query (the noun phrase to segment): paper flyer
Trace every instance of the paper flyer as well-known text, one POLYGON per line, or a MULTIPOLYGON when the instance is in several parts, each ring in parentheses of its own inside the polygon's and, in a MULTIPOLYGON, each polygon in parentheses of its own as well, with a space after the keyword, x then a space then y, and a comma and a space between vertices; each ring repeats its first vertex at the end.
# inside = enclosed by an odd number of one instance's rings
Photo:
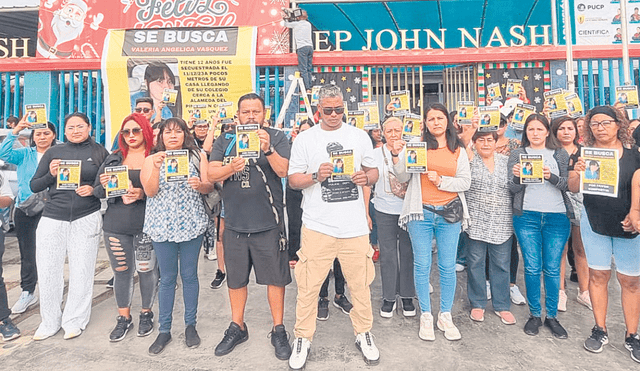
POLYGON ((624 104, 626 109, 636 109, 639 107, 638 94, 637 86, 634 85, 630 86, 620 86, 615 88, 616 94, 616 103, 620 103, 624 104))
POLYGON ((408 173, 423 173, 427 171, 427 146, 425 142, 410 142, 406 143, 405 156, 405 168, 408 173))
POLYGON ((380 118, 378 105, 378 101, 371 101, 367 102, 358 102, 358 110, 362 110, 365 112, 364 123, 364 130, 371 130, 380 129, 380 118))
POLYGON ((390 92, 390 98, 391 98, 390 102, 387 106, 387 111, 399 111, 403 110, 410 111, 410 94, 409 90, 403 90, 401 91, 394 91, 390 92))
POLYGON ((119 166, 105 167, 105 173, 109 175, 109 180, 105 189, 107 199, 108 198, 118 197, 127 194, 129 186, 129 179, 128 166, 123 165, 119 166))
POLYGON ((307 113, 301 113, 297 112, 299 113, 295 113, 295 127, 299 127, 302 123, 303 121, 308 119, 308 117, 307 113))
POLYGON ((358 110, 356 111, 349 111, 349 117, 347 121, 348 125, 357 127, 358 128, 364 130, 365 118, 365 111, 363 110, 358 110))
POLYGON ((478 130, 480 132, 486 132, 497 131, 499 127, 500 121, 500 114, 499 107, 495 106, 483 106, 478 108, 480 119, 478 130))
POLYGON ((260 157, 260 140, 257 131, 261 128, 256 124, 251 124, 247 125, 236 125, 236 139, 237 137, 236 146, 237 156, 247 159, 255 158, 256 159, 260 157))
POLYGON ((181 150, 170 150, 166 151, 166 155, 164 163, 165 167, 165 180, 168 182, 175 182, 184 181, 188 180, 189 176, 189 157, 188 150, 185 149, 181 150))
POLYGON ((345 120, 345 123, 348 118, 348 103, 345 101, 343 101, 343 120, 345 120))
POLYGON ((492 102, 496 100, 503 100, 502 94, 500 88, 500 84, 498 83, 493 83, 488 85, 487 86, 487 97, 491 99, 492 102))
POLYGON ((192 108, 193 109, 192 114, 196 121, 195 122, 196 125, 203 124, 205 124, 209 122, 209 112, 207 104, 194 104, 193 103, 192 108))
POLYGON ((507 79, 506 92, 506 97, 509 98, 518 98, 519 96, 518 92, 522 86, 522 80, 518 79, 507 79))
POLYGON ((472 119, 475 109, 475 102, 471 101, 458 101, 457 107, 458 119, 458 124, 463 125, 472 125, 472 119))
POLYGON ((514 129, 519 130, 524 130, 524 124, 527 118, 532 114, 536 112, 536 107, 532 105, 524 104, 517 104, 514 113, 513 119, 511 124, 514 129))
POLYGON ((330 161, 333 165, 333 171, 331 176, 331 180, 350 180, 351 176, 354 172, 354 159, 353 150, 340 150, 336 151, 331 151, 330 155, 331 157, 330 161))
POLYGON ((60 190, 74 190, 80 187, 81 161, 79 160, 60 160, 58 169, 57 184, 56 188, 60 190))
POLYGON ((406 113, 403 118, 403 122, 402 139, 406 141, 410 141, 412 139, 416 137, 420 137, 422 135, 420 125, 420 116, 416 114, 406 113))
POLYGON ((319 101, 319 91, 321 87, 321 86, 317 85, 319 86, 313 86, 312 89, 310 104, 312 106, 317 106, 319 101))
POLYGON ((520 154, 520 184, 544 184, 543 166, 544 168, 543 156, 535 154, 520 154))
POLYGON ((583 116, 583 106, 581 101, 577 94, 568 92, 565 96, 565 98, 567 109, 567 113, 569 117, 575 118, 583 116))
POLYGON ((45 104, 26 104, 25 107, 25 111, 27 115, 26 120, 30 125, 29 129, 41 129, 47 127, 47 112, 45 104))
POLYGON ((226 101, 228 102, 223 102, 218 104, 218 114, 219 118, 223 124, 227 124, 233 122, 234 115, 236 114, 235 107, 233 102, 230 102, 226 101))
POLYGON ((271 119, 272 107, 273 106, 267 105, 269 106, 265 106, 265 114, 264 118, 265 122, 271 119))
POLYGON ((617 198, 618 192, 619 168, 618 157, 618 150, 583 147, 581 151, 581 157, 585 160, 586 170, 580 174, 580 191, 583 193, 617 198))
POLYGON ((557 88, 543 93, 546 105, 547 105, 549 110, 549 114, 552 119, 557 117, 564 116, 568 114, 567 109, 565 98, 565 93, 563 89, 557 88))
POLYGON ((162 101, 168 106, 175 106, 177 98, 178 92, 178 90, 174 89, 165 88, 163 92, 162 101))

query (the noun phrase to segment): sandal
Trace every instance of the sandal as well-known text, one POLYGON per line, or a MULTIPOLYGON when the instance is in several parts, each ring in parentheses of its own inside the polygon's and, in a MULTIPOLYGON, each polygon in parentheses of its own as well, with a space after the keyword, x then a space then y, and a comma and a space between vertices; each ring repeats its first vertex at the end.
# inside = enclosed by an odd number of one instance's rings
POLYGON ((495 314, 499 316, 500 317, 502 322, 506 325, 512 325, 516 324, 516 320, 512 313, 509 311, 500 311, 502 312, 495 311, 495 314))
POLYGON ((483 322, 484 320, 484 314, 485 310, 480 308, 473 308, 470 313, 470 317, 473 321, 478 322, 483 322))

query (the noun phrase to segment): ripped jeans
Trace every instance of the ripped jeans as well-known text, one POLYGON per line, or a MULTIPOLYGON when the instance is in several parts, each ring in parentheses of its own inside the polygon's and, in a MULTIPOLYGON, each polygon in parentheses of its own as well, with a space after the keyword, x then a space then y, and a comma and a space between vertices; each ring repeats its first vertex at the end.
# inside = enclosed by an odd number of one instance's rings
POLYGON ((130 308, 134 289, 134 272, 138 271, 140 289, 143 309, 151 309, 157 293, 159 278, 159 271, 156 259, 155 254, 151 254, 148 260, 137 259, 134 244, 134 236, 120 234, 104 231, 104 238, 111 265, 114 275, 114 289, 116 301, 118 308, 130 308))

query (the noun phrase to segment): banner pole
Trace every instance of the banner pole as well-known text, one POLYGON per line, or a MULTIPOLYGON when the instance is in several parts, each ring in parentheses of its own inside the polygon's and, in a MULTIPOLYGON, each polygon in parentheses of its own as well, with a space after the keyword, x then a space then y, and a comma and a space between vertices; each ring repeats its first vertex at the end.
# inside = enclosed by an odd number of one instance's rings
POLYGON ((570 13, 570 0, 563 0, 564 26, 565 35, 566 55, 567 60, 566 64, 567 84, 567 89, 572 92, 575 92, 574 67, 573 69, 572 37, 572 27, 570 13))
POLYGON ((627 0, 620 0, 621 17, 622 45, 622 56, 624 75, 624 85, 631 85, 630 72, 629 54, 628 43, 628 31, 627 6, 627 0))

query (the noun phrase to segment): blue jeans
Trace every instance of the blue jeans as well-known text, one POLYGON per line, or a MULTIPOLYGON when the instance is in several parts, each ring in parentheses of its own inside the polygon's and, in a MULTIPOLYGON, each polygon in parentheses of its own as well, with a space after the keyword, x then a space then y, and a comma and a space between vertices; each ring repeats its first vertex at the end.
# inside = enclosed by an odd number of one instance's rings
POLYGON ((557 314, 560 278, 560 270, 563 250, 570 234, 570 222, 565 213, 546 213, 530 211, 524 211, 521 216, 513 215, 513 221, 514 229, 522 251, 524 262, 526 293, 531 315, 541 318, 541 290, 540 275, 544 273, 546 317, 555 318, 557 314))
MULTIPOLYGON (((435 233, 438 250, 438 267, 440 275, 440 312, 451 312, 455 294, 456 280, 455 266, 458 242, 461 226, 460 222, 454 223, 449 223, 441 216, 427 210, 423 210, 425 220, 416 220, 408 222, 408 230, 412 243, 414 259, 414 273, 415 285, 422 312, 431 312, 429 287, 432 258, 432 240, 435 233)), ((436 210, 441 210, 443 206, 436 206, 436 210)))
POLYGON ((501 244, 493 244, 472 239, 464 232, 462 237, 465 241, 468 272, 468 296, 472 308, 485 308, 487 303, 487 293, 485 281, 486 277, 485 265, 487 255, 489 258, 489 275, 493 308, 497 311, 506 311, 510 310, 510 293, 509 288, 510 268, 512 244, 513 236, 501 244))
POLYGON ((196 324, 197 307, 198 307, 199 284, 197 272, 198 258, 203 236, 201 235, 191 240, 179 243, 171 242, 153 242, 153 246, 155 250, 160 271, 160 280, 158 300, 159 300, 159 333, 169 333, 171 329, 172 317, 175 295, 175 288, 179 265, 183 288, 183 298, 185 309, 184 318, 185 322, 185 326, 196 324))
POLYGON ((310 46, 305 46, 300 48, 296 51, 298 59, 298 66, 300 74, 303 79, 306 89, 312 89, 312 76, 311 76, 313 68, 312 66, 313 48, 310 46))

